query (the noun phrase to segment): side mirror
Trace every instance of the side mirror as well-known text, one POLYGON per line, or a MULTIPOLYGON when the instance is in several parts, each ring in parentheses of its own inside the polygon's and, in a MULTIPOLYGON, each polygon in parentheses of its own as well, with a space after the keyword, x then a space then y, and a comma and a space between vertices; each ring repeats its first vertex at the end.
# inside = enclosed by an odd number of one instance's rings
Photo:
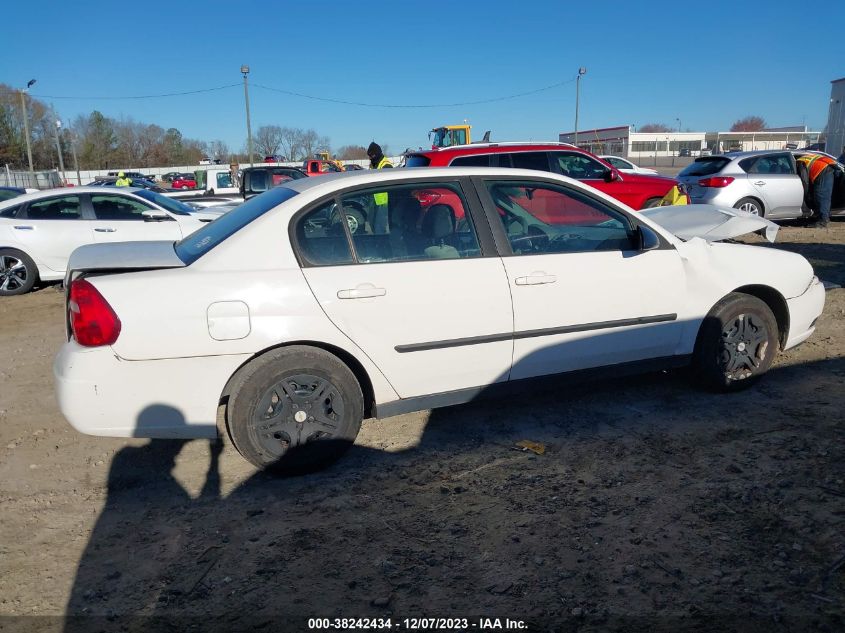
POLYGON ((658 249, 660 246, 660 240, 658 235, 650 228, 644 225, 639 225, 637 230, 639 237, 639 250, 643 252, 658 249))
POLYGON ((169 215, 163 211, 157 210, 147 210, 142 212, 142 216, 144 219, 144 221, 151 222, 157 222, 171 219, 169 215))
POLYGON ((611 167, 610 169, 605 172, 604 178, 605 182, 613 182, 621 179, 620 173, 618 171, 615 167, 611 167))

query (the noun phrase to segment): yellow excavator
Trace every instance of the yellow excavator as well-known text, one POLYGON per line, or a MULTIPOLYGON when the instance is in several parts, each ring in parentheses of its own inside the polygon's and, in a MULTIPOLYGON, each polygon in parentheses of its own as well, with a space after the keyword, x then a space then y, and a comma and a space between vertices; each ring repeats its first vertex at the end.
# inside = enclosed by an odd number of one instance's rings
MULTIPOLYGON (((432 141, 432 149, 448 147, 458 145, 463 145, 472 143, 471 136, 471 125, 463 124, 465 125, 447 125, 434 128, 429 133, 429 137, 432 141)), ((490 137, 490 132, 486 131, 482 142, 488 142, 490 137)))

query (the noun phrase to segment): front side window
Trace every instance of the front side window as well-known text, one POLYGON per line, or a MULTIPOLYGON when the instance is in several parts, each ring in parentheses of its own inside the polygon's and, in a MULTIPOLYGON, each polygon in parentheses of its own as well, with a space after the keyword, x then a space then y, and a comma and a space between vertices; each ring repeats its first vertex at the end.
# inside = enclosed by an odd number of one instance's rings
POLYGON ((608 170, 606 166, 594 159, 583 154, 566 152, 556 152, 552 153, 552 161, 556 163, 560 173, 566 176, 576 179, 603 179, 608 170))
POLYGON ((231 174, 227 172, 218 172, 216 175, 216 188, 227 188, 233 186, 231 180, 231 174))
POLYGON ((612 157, 605 158, 605 160, 614 167, 618 169, 632 169, 633 165, 626 162, 621 159, 612 157))
POLYGON ((81 209, 79 196, 65 196, 55 197, 30 203, 27 209, 27 218, 34 220, 72 220, 81 218, 81 209))
POLYGON ((626 250, 632 250, 635 244, 633 228, 625 215, 597 200, 579 191, 543 182, 503 181, 489 181, 485 184, 496 207, 498 217, 507 236, 513 253, 518 255, 626 250))
POLYGON ((97 220, 125 220, 144 221, 142 213, 153 208, 137 200, 122 196, 103 194, 92 194, 91 201, 97 220))
MULTIPOLYGON (((344 219, 334 199, 305 214, 297 220, 296 229, 296 236, 300 254, 306 263, 317 266, 325 266, 349 264, 353 263, 353 258, 343 223, 344 219)), ((347 221, 355 222, 354 218, 347 217, 347 221)))

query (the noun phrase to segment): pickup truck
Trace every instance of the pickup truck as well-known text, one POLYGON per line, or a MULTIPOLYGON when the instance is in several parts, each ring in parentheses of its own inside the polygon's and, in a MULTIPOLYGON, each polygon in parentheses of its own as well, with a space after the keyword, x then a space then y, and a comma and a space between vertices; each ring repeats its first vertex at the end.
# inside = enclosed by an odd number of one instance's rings
POLYGON ((344 171, 344 168, 334 161, 321 159, 306 159, 303 163, 302 169, 307 176, 319 176, 327 173, 340 172, 344 171))
POLYGON ((205 190, 207 195, 224 194, 238 194, 239 190, 232 181, 231 173, 228 168, 217 168, 199 169, 194 172, 197 185, 197 188, 205 190))

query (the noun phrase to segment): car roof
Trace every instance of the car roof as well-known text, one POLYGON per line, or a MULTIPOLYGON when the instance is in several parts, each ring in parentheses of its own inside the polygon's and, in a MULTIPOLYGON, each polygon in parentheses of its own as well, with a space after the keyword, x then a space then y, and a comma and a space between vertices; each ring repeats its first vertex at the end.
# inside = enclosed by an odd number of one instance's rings
POLYGON ((99 186, 74 186, 76 187, 46 189, 34 193, 24 194, 6 201, 0 202, 0 206, 13 206, 30 201, 36 201, 42 199, 60 195, 75 195, 85 193, 90 193, 102 195, 117 193, 133 193, 144 190, 140 188, 130 187, 111 188, 105 189, 99 186))
POLYGON ((500 147, 513 150, 524 147, 530 149, 556 149, 560 148, 573 149, 581 151, 586 151, 574 145, 567 143, 548 141, 543 142, 523 141, 511 141, 505 142, 474 143, 427 150, 419 150, 407 152, 408 155, 416 155, 434 153, 466 152, 469 150, 476 150, 495 149, 500 147))
MULTIPOLYGON (((768 150, 738 151, 732 152, 728 152, 715 156, 716 158, 720 156, 726 157, 732 159, 737 159, 755 156, 784 153, 788 153, 794 150, 782 149, 770 149, 768 150)), ((705 158, 715 158, 712 156, 710 157, 702 157, 705 158)))
POLYGON ((516 168, 486 167, 419 167, 417 168, 399 168, 375 170, 360 170, 340 172, 333 172, 317 176, 285 182, 278 186, 287 188, 302 193, 319 188, 323 188, 329 191, 351 186, 373 184, 405 179, 426 180, 450 179, 473 176, 498 176, 512 179, 516 177, 546 178, 572 180, 565 177, 549 172, 516 168))

